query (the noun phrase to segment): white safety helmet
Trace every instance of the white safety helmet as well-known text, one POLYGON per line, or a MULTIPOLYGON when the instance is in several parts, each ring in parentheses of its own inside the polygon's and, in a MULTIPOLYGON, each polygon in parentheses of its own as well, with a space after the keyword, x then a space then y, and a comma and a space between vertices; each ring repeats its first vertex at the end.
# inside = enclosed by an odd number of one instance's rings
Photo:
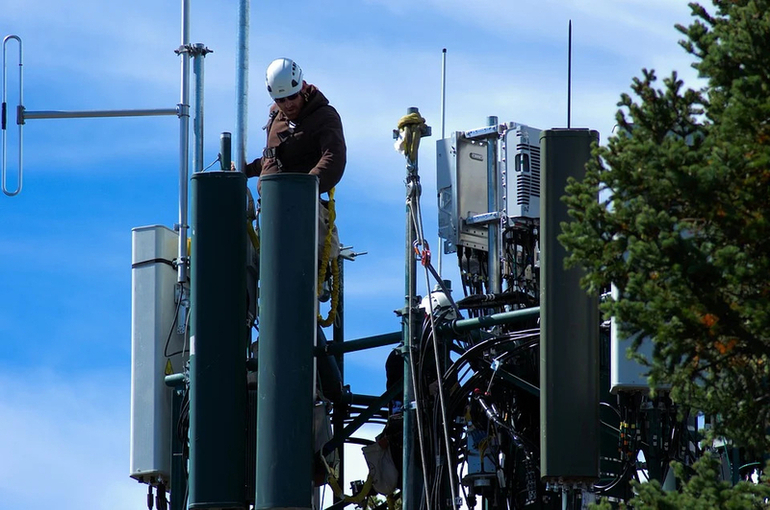
POLYGON ((279 58, 270 63, 266 72, 266 85, 271 98, 276 99, 283 98, 294 94, 298 92, 302 89, 303 79, 303 74, 301 69, 293 60, 286 58, 279 58))

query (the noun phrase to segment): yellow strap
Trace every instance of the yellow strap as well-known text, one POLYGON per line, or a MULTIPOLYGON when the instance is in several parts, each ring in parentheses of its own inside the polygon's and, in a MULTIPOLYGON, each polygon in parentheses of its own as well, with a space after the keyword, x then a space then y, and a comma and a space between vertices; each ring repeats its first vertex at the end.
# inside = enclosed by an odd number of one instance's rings
MULTIPOLYGON (((325 238, 321 256, 321 265, 319 271, 317 286, 317 296, 321 295, 324 281, 331 256, 331 245, 332 235, 336 219, 336 209, 334 197, 335 191, 335 187, 328 191, 329 201, 329 223, 325 238)), ((319 313, 318 319, 319 323, 323 328, 329 326, 334 323, 339 302, 339 264, 336 257, 331 263, 332 275, 331 284, 331 307, 328 315, 325 320, 319 313)))

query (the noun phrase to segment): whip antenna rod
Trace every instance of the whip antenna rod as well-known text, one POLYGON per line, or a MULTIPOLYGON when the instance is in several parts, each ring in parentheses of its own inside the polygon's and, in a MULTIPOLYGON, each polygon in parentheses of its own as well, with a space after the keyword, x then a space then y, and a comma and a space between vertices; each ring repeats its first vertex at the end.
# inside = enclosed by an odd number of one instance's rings
POLYGON ((567 103, 567 128, 569 129, 571 126, 571 64, 572 42, 572 23, 569 19, 568 32, 568 80, 567 103))

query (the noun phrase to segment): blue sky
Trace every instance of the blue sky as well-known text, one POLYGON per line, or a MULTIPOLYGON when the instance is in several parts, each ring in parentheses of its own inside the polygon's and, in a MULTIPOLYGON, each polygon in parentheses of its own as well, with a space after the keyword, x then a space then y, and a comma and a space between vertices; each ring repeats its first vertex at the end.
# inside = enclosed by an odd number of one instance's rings
MULTIPOLYGON (((350 339, 395 331, 401 326, 392 311, 403 306, 404 159, 393 150, 392 130, 408 106, 418 106, 435 134, 422 142, 420 161, 426 234, 436 253, 435 142, 440 132, 441 49, 447 48, 446 133, 482 127, 489 115, 544 129, 566 125, 567 22, 573 19, 573 127, 597 128, 604 143, 613 126, 617 100, 644 67, 657 69, 662 77, 675 68, 691 83, 696 78, 672 25, 690 22, 685 0, 475 0, 301 0, 253 3, 251 8, 249 158, 260 154, 269 99, 263 85, 264 69, 277 56, 293 57, 337 108, 343 120, 349 152, 346 175, 336 191, 341 242, 369 254, 346 266, 346 335, 350 339)), ((178 174, 178 122, 175 117, 116 119, 30 120, 24 128, 24 189, 16 198, 0 197, 0 508, 143 509, 145 489, 128 478, 131 288, 131 228, 151 224, 173 225, 177 220, 178 174)), ((179 86, 180 2, 77 0, 0 0, 0 35, 17 34, 24 40, 24 106, 29 110, 64 110, 174 108, 180 99, 179 86)), ((215 52, 205 58, 205 163, 217 158, 219 133, 235 129, 235 55, 237 1, 191 1, 191 42, 202 42, 215 52)), ((346 357, 346 379, 356 393, 378 394, 385 389, 384 363, 389 347, 346 357)), ((18 98, 16 45, 9 45, 8 100, 12 111, 18 98)), ((8 142, 10 170, 14 172, 18 132, 11 116, 8 142)), ((452 256, 445 258, 445 276, 456 276, 452 256)))

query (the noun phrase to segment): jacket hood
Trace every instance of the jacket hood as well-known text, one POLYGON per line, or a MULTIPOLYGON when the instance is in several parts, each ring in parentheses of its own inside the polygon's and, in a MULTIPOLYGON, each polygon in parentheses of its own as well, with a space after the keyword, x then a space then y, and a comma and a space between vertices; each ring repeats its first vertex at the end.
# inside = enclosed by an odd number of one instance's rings
POLYGON ((321 107, 329 105, 329 101, 317 87, 311 84, 310 83, 305 91, 301 92, 306 96, 306 103, 300 112, 297 121, 301 120, 309 115, 321 107))
MULTIPOLYGON (((306 101, 294 123, 297 123, 312 113, 320 108, 330 104, 328 100, 318 88, 312 84, 308 84, 306 88, 300 93, 305 96, 306 101)), ((269 108, 271 116, 278 116, 275 118, 286 119, 280 111, 277 104, 273 103, 269 108)))

